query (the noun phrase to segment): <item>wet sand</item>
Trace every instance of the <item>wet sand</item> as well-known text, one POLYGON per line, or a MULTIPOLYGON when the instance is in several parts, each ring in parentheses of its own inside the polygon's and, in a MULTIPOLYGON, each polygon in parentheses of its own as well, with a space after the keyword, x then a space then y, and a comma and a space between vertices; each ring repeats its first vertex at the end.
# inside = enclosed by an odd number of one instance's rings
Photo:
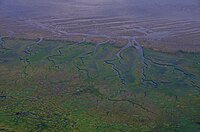
POLYGON ((107 42, 114 43, 120 47, 127 45, 128 39, 136 38, 137 41, 141 46, 163 51, 171 52, 180 51, 178 50, 200 52, 200 16, 198 15, 200 11, 200 2, 197 0, 181 0, 175 1, 171 0, 167 1, 163 0, 115 0, 117 1, 109 0, 47 0, 40 1, 38 0, 33 1, 23 0, 8 0, 0 2, 0 34, 3 36, 30 38, 37 38, 41 37, 49 39, 59 39, 83 42, 83 41, 100 43, 107 42))

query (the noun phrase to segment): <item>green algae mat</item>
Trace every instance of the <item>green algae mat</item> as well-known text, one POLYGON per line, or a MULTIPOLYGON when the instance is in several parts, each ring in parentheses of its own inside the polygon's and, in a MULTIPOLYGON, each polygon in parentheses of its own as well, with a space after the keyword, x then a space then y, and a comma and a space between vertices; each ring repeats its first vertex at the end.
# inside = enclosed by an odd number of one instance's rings
POLYGON ((165 132, 198 132, 200 129, 200 53, 189 53, 185 52, 167 53, 163 53, 143 48, 143 55, 139 53, 137 48, 130 46, 118 54, 120 49, 113 44, 109 43, 98 45, 91 43, 80 43, 61 41, 16 39, 12 38, 3 38, 0 43, 0 131, 11 132, 66 132, 70 131, 77 132, 144 132, 152 131, 165 132))

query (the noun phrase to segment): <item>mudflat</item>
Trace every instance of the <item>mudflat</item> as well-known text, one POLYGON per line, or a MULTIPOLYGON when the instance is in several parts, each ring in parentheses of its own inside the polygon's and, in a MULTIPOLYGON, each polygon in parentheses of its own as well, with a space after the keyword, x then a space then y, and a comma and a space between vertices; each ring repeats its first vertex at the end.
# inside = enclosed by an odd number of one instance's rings
POLYGON ((0 31, 1 35, 9 35, 18 37, 33 38, 43 37, 47 38, 71 40, 79 42, 83 41, 90 42, 102 42, 106 41, 115 42, 115 44, 122 47, 127 44, 127 38, 137 38, 140 42, 140 46, 149 47, 158 50, 172 52, 181 50, 186 51, 200 51, 200 18, 199 14, 200 10, 200 2, 197 0, 170 0, 166 1, 162 0, 114 0, 47 0, 37 0, 33 1, 21 0, 7 0, 0 2, 0 31))

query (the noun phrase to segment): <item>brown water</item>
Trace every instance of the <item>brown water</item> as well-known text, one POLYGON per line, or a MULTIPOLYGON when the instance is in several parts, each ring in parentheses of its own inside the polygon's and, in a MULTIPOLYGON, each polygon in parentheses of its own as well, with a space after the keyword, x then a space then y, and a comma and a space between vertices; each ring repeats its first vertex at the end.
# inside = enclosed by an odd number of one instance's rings
POLYGON ((28 0, 0 0, 0 34, 20 37, 35 38, 42 37, 46 38, 63 39, 71 40, 80 42, 85 41, 91 41, 100 43, 105 42, 115 42, 118 46, 123 46, 127 44, 129 39, 137 39, 141 46, 149 47, 160 50, 169 51, 185 50, 188 51, 200 51, 200 0, 36 0, 32 1, 28 0))

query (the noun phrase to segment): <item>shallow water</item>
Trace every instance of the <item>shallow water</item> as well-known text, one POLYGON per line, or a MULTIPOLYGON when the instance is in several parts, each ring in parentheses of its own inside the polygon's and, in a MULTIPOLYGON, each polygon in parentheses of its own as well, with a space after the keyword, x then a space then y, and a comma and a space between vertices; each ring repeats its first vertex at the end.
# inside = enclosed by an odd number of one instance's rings
MULTIPOLYGON (((32 1, 26 0, 2 0, 0 3, 0 17, 1 27, 0 34, 6 34, 27 37, 43 37, 50 38, 73 39, 80 41, 85 39, 98 38, 112 39, 119 38, 140 36, 149 43, 142 45, 159 49, 164 47, 168 50, 179 50, 200 51, 200 45, 199 41, 200 37, 200 1, 198 0, 154 0, 41 0, 36 0, 32 1)), ((125 45, 126 43, 121 44, 125 45)))

